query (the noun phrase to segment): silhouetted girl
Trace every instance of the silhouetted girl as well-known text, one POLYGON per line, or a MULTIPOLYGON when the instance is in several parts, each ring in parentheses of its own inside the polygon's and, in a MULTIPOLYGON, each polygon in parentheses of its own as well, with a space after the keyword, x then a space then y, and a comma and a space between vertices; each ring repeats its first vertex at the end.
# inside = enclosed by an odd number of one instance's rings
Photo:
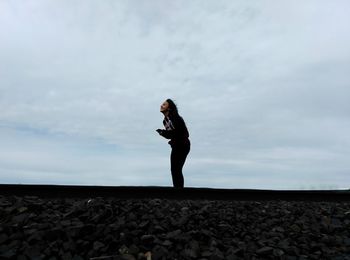
POLYGON ((169 143, 172 149, 170 158, 171 164, 171 170, 173 185, 176 188, 184 188, 184 178, 182 173, 182 169, 185 162, 187 156, 190 150, 190 146, 189 133, 187 129, 186 125, 182 117, 178 114, 178 110, 176 105, 171 99, 167 99, 160 107, 160 112, 164 114, 164 118, 163 123, 165 129, 158 129, 156 130, 159 134, 167 139, 171 139, 169 143))

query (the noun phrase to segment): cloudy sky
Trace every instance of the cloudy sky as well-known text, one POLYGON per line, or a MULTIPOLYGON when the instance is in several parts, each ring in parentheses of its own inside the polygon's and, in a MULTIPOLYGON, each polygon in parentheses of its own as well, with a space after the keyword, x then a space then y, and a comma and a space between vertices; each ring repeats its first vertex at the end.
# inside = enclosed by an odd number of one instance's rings
POLYGON ((220 188, 285 189, 328 189, 349 188, 350 184, 350 15, 350 2, 346 0, 326 1, 201 1, 168 1, 160 0, 138 1, 26 0, 20 1, 0 0, 0 183, 141 186, 172 186, 169 164, 170 145, 154 131, 162 126, 162 115, 159 111, 160 104, 167 98, 174 98, 189 129, 192 146, 184 169, 185 186, 220 188))

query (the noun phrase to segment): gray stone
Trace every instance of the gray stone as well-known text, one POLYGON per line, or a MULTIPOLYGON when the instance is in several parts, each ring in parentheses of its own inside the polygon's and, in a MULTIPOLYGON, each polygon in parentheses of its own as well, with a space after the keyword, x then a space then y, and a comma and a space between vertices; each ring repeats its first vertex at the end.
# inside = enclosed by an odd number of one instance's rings
POLYGON ((331 220, 331 224, 332 228, 333 228, 337 230, 342 228, 343 226, 343 225, 340 219, 336 218, 332 218, 331 220))
POLYGON ((173 242, 169 241, 171 240, 166 240, 161 244, 164 246, 169 246, 173 245, 173 242))
POLYGON ((169 253, 167 249, 165 247, 158 245, 156 245, 152 250, 152 260, 157 260, 165 258, 166 259, 169 253))
POLYGON ((16 250, 12 248, 9 248, 4 245, 2 246, 0 246, 0 257, 2 257, 6 259, 9 258, 16 256, 16 250))
POLYGON ((97 251, 104 247, 105 247, 105 243, 104 245, 103 243, 99 241, 95 241, 93 244, 93 249, 97 251))
POLYGON ((271 247, 265 246, 267 247, 263 247, 257 250, 256 253, 259 255, 271 255, 273 251, 273 248, 271 247))
POLYGON ((154 242, 155 238, 153 235, 143 235, 141 238, 141 242, 146 245, 152 244, 154 242))
POLYGON ((7 234, 3 233, 1 233, 0 236, 0 244, 1 244, 7 241, 8 239, 8 238, 7 234))
POLYGON ((173 240, 178 238, 180 234, 181 236, 182 232, 180 229, 177 229, 177 230, 167 233, 166 238, 166 239, 173 240))
POLYGON ((280 249, 276 248, 274 249, 273 250, 273 255, 277 257, 282 257, 280 256, 284 255, 284 251, 280 249))
POLYGON ((29 219, 29 214, 27 213, 23 213, 18 215, 17 215, 12 218, 12 222, 15 223, 22 225, 29 219))
POLYGON ((118 249, 119 253, 123 255, 124 254, 128 254, 129 253, 129 249, 126 245, 122 245, 119 249, 119 251, 118 249))
POLYGON ((125 254, 116 259, 125 260, 136 260, 136 259, 133 255, 129 254, 125 254))
POLYGON ((350 239, 348 230, 350 223, 350 204, 346 202, 308 202, 264 201, 259 203, 250 201, 209 201, 155 200, 149 204, 150 199, 115 199, 93 198, 89 203, 87 199, 71 198, 56 199, 26 198, 11 196, 0 196, 0 203, 5 205, 0 210, 1 225, 0 230, 0 252, 25 256, 27 260, 31 258, 25 254, 30 252, 34 259, 44 258, 37 252, 60 259, 66 254, 66 258, 89 259, 99 253, 100 257, 114 255, 111 259, 121 259, 125 254, 140 259, 145 259, 144 252, 150 251, 152 258, 185 259, 263 259, 272 257, 278 259, 333 259, 336 255, 341 259, 345 259, 350 250, 350 239), (116 256, 120 248, 120 255, 116 256), (34 247, 31 253, 29 249, 34 247))
POLYGON ((55 228, 50 230, 49 230, 44 234, 44 238, 48 240, 48 241, 52 241, 57 240, 60 238, 63 233, 62 230, 58 229, 59 228, 55 228))
POLYGON ((349 237, 345 237, 343 240, 344 245, 346 246, 350 246, 350 238, 349 237))

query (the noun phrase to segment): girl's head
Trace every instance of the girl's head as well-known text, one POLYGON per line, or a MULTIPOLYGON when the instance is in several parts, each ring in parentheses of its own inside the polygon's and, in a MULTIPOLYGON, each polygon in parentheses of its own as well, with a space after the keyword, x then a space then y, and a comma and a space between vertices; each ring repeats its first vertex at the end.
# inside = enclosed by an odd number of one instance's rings
POLYGON ((171 116, 176 115, 178 115, 178 110, 176 105, 172 99, 166 99, 168 100, 164 101, 160 108, 160 112, 164 113, 163 114, 167 113, 171 116))

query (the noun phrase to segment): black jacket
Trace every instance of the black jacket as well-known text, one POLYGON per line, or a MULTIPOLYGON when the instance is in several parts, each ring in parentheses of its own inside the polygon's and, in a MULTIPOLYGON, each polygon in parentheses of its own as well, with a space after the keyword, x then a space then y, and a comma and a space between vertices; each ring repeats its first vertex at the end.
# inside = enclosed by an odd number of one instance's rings
MULTIPOLYGON (((160 132, 160 136, 161 135, 167 139, 172 139, 168 142, 171 146, 175 146, 184 145, 188 143, 189 133, 185 123, 182 117, 178 115, 174 115, 176 116, 171 116, 169 117, 173 125, 174 129, 170 130, 164 130, 164 129, 160 132)), ((165 126, 166 122, 164 118, 163 123, 164 127, 165 126)))

